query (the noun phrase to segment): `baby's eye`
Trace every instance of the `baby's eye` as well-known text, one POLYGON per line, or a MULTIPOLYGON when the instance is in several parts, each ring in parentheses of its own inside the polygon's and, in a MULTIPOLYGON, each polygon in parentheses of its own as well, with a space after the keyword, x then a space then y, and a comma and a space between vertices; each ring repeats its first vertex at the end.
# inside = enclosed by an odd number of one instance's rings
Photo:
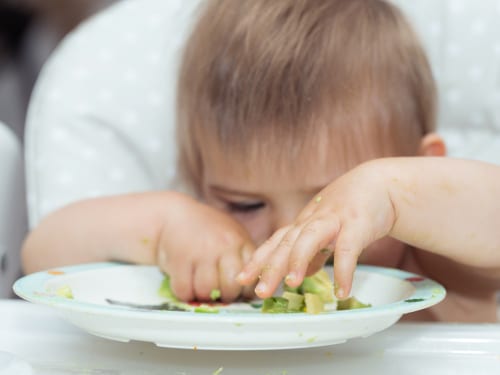
POLYGON ((255 211, 256 211, 265 207, 265 203, 263 202, 253 202, 249 203, 243 202, 227 202, 227 208, 229 212, 240 213, 249 213, 255 211))

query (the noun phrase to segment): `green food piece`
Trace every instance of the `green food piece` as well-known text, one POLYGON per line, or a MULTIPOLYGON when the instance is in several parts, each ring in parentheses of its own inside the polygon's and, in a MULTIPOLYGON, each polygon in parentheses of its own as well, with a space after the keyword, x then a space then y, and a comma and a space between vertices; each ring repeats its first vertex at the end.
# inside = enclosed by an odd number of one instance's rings
POLYGON ((259 309, 263 307, 263 303, 261 302, 252 302, 251 301, 250 306, 254 308, 259 309))
POLYGON ((304 306, 304 296, 300 294, 286 291, 282 293, 282 297, 288 300, 288 311, 291 312, 299 312, 303 311, 304 306))
POLYGON ((194 311, 197 313, 219 313, 219 309, 216 307, 204 304, 201 304, 201 305, 194 308, 194 311))
POLYGON ((162 282, 158 291, 159 296, 169 299, 171 301, 179 301, 178 299, 173 292, 171 288, 170 281, 170 276, 166 274, 162 282))
POLYGON ((416 298, 412 299, 408 299, 404 301, 410 303, 425 301, 424 300, 423 298, 422 298, 416 298))
POLYGON ((56 290, 56 294, 61 297, 71 299, 75 298, 74 297, 72 291, 70 287, 66 285, 60 287, 56 290))
POLYGON ((224 368, 222 367, 219 368, 212 373, 212 375, 220 375, 222 372, 224 368))
POLYGON ((354 297, 350 297, 344 300, 338 300, 337 303, 337 309, 340 310, 346 310, 364 308, 371 307, 371 304, 366 304, 360 301, 354 297))
POLYGON ((299 287, 291 287, 286 284, 283 284, 283 290, 289 292, 300 294, 300 292, 299 287))
POLYGON ((284 313, 288 312, 288 300, 282 297, 270 297, 265 299, 264 299, 262 307, 262 312, 267 313, 284 313))
POLYGON ((320 296, 316 294, 310 293, 306 293, 304 294, 305 300, 305 312, 312 314, 317 314, 324 311, 324 303, 320 296))
POLYGON ((299 288, 302 295, 308 293, 318 295, 324 303, 330 303, 335 301, 334 296, 334 292, 333 285, 327 272, 323 268, 315 274, 309 277, 304 278, 303 282, 299 288))
POLYGON ((212 289, 210 293, 210 298, 213 302, 221 297, 221 291, 218 289, 212 289))

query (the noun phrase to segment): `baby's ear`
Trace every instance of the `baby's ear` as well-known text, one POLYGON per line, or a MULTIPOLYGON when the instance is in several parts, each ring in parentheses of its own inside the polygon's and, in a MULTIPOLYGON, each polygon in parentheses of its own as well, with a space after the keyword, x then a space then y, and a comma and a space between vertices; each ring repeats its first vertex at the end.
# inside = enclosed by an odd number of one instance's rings
POLYGON ((424 136, 421 141, 419 151, 419 156, 436 156, 434 157, 442 156, 446 156, 446 146, 442 137, 435 133, 429 133, 424 136))

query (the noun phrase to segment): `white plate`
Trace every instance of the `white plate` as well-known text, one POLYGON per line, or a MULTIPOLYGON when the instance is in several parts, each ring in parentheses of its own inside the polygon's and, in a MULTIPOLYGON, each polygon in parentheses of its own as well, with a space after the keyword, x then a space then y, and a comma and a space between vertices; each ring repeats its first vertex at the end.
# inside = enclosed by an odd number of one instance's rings
POLYGON ((70 322, 92 334, 117 341, 135 340, 152 342, 161 347, 220 350, 258 350, 300 348, 330 345, 340 343, 355 337, 365 337, 385 329, 397 322, 403 314, 427 308, 441 301, 445 296, 445 289, 439 284, 429 279, 400 270, 360 265, 354 274, 353 295, 363 302, 372 304, 371 308, 343 311, 329 311, 315 315, 304 313, 276 314, 265 314, 247 304, 238 303, 222 307, 218 314, 164 311, 148 311, 107 304, 106 299, 111 299, 142 304, 157 304, 165 301, 157 292, 164 275, 156 267, 118 264, 114 263, 96 263, 61 268, 32 274, 19 279, 14 286, 15 293, 26 300, 54 307, 70 322), (62 287, 70 287, 74 297, 70 299, 59 296, 56 291, 62 287))

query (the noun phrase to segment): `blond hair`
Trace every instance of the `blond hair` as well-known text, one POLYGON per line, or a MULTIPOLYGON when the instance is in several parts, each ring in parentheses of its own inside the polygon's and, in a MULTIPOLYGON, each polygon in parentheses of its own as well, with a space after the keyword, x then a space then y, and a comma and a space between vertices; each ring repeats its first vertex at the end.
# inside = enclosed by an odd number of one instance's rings
POLYGON ((178 86, 178 119, 179 167, 185 179, 198 189, 203 173, 203 162, 210 147, 215 147, 235 161, 244 162, 268 157, 270 149, 278 159, 299 163, 304 151, 326 140, 334 145, 336 160, 349 164, 355 158, 365 154, 375 157, 416 154, 422 136, 435 129, 435 83, 424 51, 416 35, 399 10, 384 0, 212 0, 207 3, 187 43, 182 62, 178 86))

